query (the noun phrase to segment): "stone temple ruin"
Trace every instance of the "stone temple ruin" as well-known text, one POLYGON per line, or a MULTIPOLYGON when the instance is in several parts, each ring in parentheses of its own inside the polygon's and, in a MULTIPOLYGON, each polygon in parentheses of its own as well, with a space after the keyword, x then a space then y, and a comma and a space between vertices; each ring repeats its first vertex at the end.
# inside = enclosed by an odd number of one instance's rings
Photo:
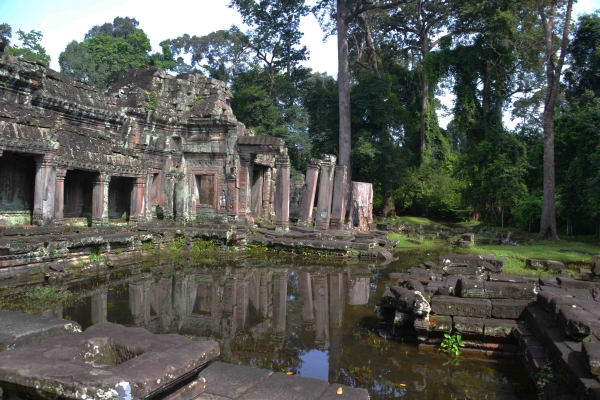
MULTIPOLYGON (((221 222, 236 221, 252 224, 255 217, 274 221, 277 228, 284 231, 289 227, 290 205, 290 161, 282 139, 274 137, 257 137, 234 117, 229 102, 232 96, 225 83, 194 73, 172 76, 156 68, 150 67, 124 74, 104 95, 85 82, 73 80, 38 63, 0 53, 0 226, 21 225, 105 225, 109 223, 149 221, 153 219, 172 219, 182 222, 195 220, 221 222)), ((322 160, 312 160, 308 170, 306 182, 295 182, 295 216, 302 225, 309 225, 314 217, 317 228, 341 228, 345 217, 346 175, 345 167, 335 165, 335 156, 325 155, 322 160), (316 216, 312 214, 319 169, 321 173, 316 216)), ((363 184, 362 197, 352 203, 353 225, 364 231, 371 222, 372 194, 371 185, 363 184)))

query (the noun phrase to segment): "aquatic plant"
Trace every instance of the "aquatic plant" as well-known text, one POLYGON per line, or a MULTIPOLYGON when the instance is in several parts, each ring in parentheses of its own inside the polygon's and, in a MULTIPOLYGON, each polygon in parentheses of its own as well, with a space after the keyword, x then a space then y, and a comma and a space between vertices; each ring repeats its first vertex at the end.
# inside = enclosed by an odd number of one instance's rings
POLYGON ((457 335, 444 334, 444 340, 440 344, 438 351, 451 355, 456 356, 460 355, 460 348, 465 346, 462 340, 461 335, 455 334, 457 335))

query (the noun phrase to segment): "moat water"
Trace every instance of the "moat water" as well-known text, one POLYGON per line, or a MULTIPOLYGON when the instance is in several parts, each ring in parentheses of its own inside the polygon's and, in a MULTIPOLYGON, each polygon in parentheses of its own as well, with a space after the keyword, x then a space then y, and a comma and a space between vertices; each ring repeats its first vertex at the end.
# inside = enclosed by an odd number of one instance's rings
POLYGON ((76 300, 58 312, 64 318, 76 321, 85 329, 95 323, 105 321, 144 328, 154 333, 172 333, 185 335, 195 340, 217 340, 221 346, 220 361, 270 369, 368 389, 372 399, 534 399, 535 393, 520 360, 465 356, 454 358, 433 351, 421 352, 415 344, 383 340, 377 334, 378 321, 373 314, 375 306, 389 282, 389 273, 405 269, 426 258, 427 254, 406 254, 400 260, 380 269, 373 263, 355 262, 347 264, 331 260, 265 258, 261 260, 231 259, 224 261, 208 256, 193 260, 171 260, 158 266, 157 260, 149 258, 126 272, 107 272, 105 276, 82 280, 68 287, 76 300))

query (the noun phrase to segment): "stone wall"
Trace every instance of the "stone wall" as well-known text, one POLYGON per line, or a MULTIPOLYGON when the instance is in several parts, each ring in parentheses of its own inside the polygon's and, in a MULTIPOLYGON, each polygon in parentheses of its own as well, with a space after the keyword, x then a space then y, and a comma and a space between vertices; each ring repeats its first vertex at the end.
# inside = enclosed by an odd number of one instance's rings
MULTIPOLYGON (((266 168, 271 176, 274 165, 264 166, 260 157, 285 153, 283 140, 275 138, 245 141, 241 152, 239 138, 253 135, 234 116, 229 102, 232 96, 225 83, 196 73, 172 76, 157 68, 149 67, 124 74, 104 94, 85 82, 76 81, 38 63, 0 53, 0 160, 0 195, 3 200, 0 209, 0 226, 29 224, 48 225, 74 222, 68 218, 79 218, 97 224, 107 224, 113 220, 143 221, 158 217, 185 221, 196 218, 196 205, 211 206, 212 211, 201 213, 223 220, 242 220, 252 222, 254 208, 267 217, 275 199, 260 197, 261 204, 251 204, 248 189, 256 158, 262 174, 266 168), (24 168, 13 169, 15 157, 24 168)), ((273 179, 265 179, 264 193, 274 193, 273 179)))

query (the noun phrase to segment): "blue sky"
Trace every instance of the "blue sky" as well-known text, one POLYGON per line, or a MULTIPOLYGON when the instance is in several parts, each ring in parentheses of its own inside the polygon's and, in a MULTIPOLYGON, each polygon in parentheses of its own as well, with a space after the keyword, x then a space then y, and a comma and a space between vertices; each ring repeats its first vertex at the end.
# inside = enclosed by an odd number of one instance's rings
MULTIPOLYGON (((240 16, 236 11, 226 7, 230 0, 174 0, 163 2, 153 2, 141 0, 0 0, 0 23, 8 23, 13 29, 13 40, 18 29, 28 32, 33 29, 41 31, 44 36, 42 43, 51 57, 51 68, 59 71, 58 56, 71 40, 81 41, 88 30, 95 25, 111 22, 116 16, 136 18, 140 23, 139 27, 146 32, 155 51, 159 50, 159 43, 164 39, 177 37, 185 33, 201 36, 220 29, 227 29, 232 25, 243 26, 240 16)), ((315 71, 327 73, 337 77, 337 61, 336 38, 332 37, 323 43, 323 33, 314 17, 310 15, 303 19, 300 29, 304 32, 303 42, 310 51, 310 60, 304 63, 315 71)), ((600 8, 600 0, 579 0, 574 7, 574 19, 578 14, 592 12, 600 8)), ((452 96, 443 96, 441 100, 445 105, 452 106, 452 96)), ((440 122, 443 127, 449 122, 449 118, 441 116, 440 122)), ((308 0, 309 4, 316 0, 308 0)), ((507 125, 512 125, 506 120, 507 125)))

